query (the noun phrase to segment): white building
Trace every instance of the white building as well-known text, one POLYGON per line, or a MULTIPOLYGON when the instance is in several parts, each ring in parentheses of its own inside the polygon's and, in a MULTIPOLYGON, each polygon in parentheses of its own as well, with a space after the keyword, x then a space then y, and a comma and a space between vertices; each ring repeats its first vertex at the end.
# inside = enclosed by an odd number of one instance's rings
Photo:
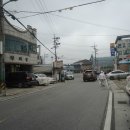
POLYGON ((6 73, 16 71, 32 71, 32 66, 38 63, 39 52, 38 54, 37 51, 37 42, 34 36, 33 35, 37 36, 36 35, 37 33, 35 28, 32 28, 32 27, 28 25, 27 28, 29 31, 21 29, 10 24, 8 20, 5 18, 3 18, 2 27, 3 25, 3 30, 2 35, 3 39, 2 41, 3 45, 2 46, 3 51, 4 67, 2 68, 4 71, 6 76, 6 73))

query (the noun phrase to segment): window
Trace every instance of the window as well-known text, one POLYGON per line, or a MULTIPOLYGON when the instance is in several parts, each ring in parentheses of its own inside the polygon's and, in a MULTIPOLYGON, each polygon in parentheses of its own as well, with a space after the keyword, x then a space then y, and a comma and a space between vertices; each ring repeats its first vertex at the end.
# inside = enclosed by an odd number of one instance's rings
POLYGON ((127 54, 130 54, 130 50, 127 50, 127 54))
POLYGON ((29 44, 29 52, 34 53, 38 52, 37 51, 37 45, 30 43, 29 44))
POLYGON ((130 43, 128 43, 128 47, 130 47, 130 43))
POLYGON ((122 55, 122 51, 118 51, 118 54, 121 55, 122 55))
POLYGON ((26 54, 29 53, 37 53, 37 45, 35 44, 29 43, 21 39, 14 37, 6 35, 5 38, 5 51, 9 52, 20 53, 26 54))
POLYGON ((127 47, 126 46, 124 42, 123 44, 123 48, 127 47))
POLYGON ((121 48, 123 46, 120 44, 118 44, 118 48, 121 48))
POLYGON ((123 55, 126 55, 127 54, 127 50, 123 50, 123 55))

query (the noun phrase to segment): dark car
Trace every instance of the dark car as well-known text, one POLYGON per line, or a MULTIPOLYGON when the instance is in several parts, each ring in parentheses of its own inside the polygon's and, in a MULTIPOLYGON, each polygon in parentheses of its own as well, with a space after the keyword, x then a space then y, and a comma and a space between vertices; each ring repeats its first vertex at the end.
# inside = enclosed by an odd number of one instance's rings
POLYGON ((84 82, 89 81, 93 81, 97 80, 97 76, 96 71, 90 70, 85 70, 83 73, 83 80, 84 82))
POLYGON ((11 72, 7 74, 5 81, 6 81, 6 85, 9 86, 25 87, 34 86, 32 85, 37 85, 38 83, 34 74, 32 73, 22 71, 20 72, 11 72))

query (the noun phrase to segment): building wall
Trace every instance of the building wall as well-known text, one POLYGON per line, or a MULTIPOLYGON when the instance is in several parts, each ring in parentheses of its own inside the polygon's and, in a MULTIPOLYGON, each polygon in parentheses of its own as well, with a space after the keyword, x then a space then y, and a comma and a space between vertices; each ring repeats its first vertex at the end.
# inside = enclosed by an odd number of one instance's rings
POLYGON ((127 59, 126 58, 129 53, 130 55, 130 39, 122 39, 118 41, 116 46, 119 60, 127 59))
MULTIPOLYGON (((37 51, 33 51, 35 52, 29 50, 29 46, 31 49, 32 46, 32 50, 37 50, 37 44, 36 40, 29 32, 19 28, 12 26, 5 18, 4 21, 4 35, 5 39, 4 46, 5 50, 4 48, 4 61, 5 63, 16 64, 31 64, 29 65, 37 64, 38 60, 37 57, 38 55, 37 56, 37 51), (17 43, 17 47, 14 48, 21 48, 21 44, 25 43, 26 50, 21 49, 21 51, 12 51, 13 47, 9 49, 9 47, 7 47, 7 40, 9 41, 8 37, 14 39, 16 39, 17 43), (31 47, 30 46, 31 44, 31 47)), ((27 28, 29 30, 36 36, 36 29, 35 29, 28 25, 27 28)), ((8 43, 8 46, 9 44, 13 46, 14 43, 10 43, 12 42, 8 43)))
POLYGON ((30 32, 29 32, 26 30, 22 29, 10 24, 9 21, 8 22, 6 18, 4 21, 4 34, 7 34, 13 36, 18 37, 32 43, 36 44, 37 43, 36 40, 30 33, 31 32, 36 36, 36 29, 31 27, 30 25, 27 25, 27 28, 30 32))
POLYGON ((129 64, 120 64, 118 69, 122 70, 126 72, 130 71, 129 70, 129 64))
POLYGON ((4 61, 5 59, 5 63, 11 63, 14 64, 12 63, 19 64, 29 64, 33 65, 37 64, 37 55, 36 54, 24 55, 17 54, 5 53, 4 56, 5 56, 4 61))

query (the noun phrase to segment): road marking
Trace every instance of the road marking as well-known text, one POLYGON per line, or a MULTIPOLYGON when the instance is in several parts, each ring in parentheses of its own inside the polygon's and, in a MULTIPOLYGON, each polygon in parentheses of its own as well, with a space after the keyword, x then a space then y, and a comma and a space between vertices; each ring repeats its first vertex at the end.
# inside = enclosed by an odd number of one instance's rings
POLYGON ((111 130, 111 125, 112 111, 112 93, 109 89, 109 97, 107 109, 106 117, 104 125, 104 129, 102 130, 111 130))

